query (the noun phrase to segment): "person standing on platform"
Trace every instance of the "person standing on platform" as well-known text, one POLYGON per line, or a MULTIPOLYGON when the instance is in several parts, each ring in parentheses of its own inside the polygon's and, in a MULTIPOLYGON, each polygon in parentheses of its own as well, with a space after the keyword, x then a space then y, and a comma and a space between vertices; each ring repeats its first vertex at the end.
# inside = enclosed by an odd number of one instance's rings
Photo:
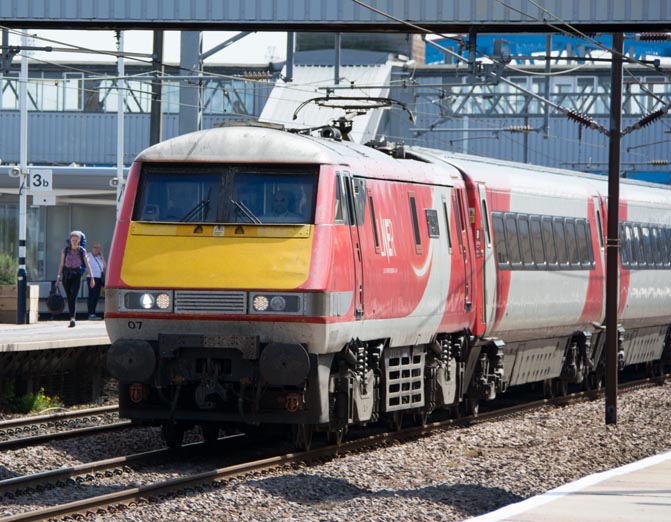
MULTIPOLYGON (((69 327, 75 327, 77 297, 80 289, 82 275, 86 272, 92 275, 87 253, 85 248, 80 244, 84 235, 81 231, 74 231, 70 232, 69 243, 62 251, 57 276, 57 285, 62 282, 66 294, 70 319, 69 327)), ((92 289, 95 285, 95 278, 89 277, 89 284, 92 289)))
MULTIPOLYGON (((91 269, 92 277, 94 280, 95 284, 90 286, 87 303, 88 307, 88 320, 98 320, 103 318, 96 316, 96 310, 98 302, 104 283, 104 273, 106 266, 106 262, 99 242, 94 242, 88 255, 89 264, 91 269)), ((90 279, 90 275, 87 279, 90 279)))

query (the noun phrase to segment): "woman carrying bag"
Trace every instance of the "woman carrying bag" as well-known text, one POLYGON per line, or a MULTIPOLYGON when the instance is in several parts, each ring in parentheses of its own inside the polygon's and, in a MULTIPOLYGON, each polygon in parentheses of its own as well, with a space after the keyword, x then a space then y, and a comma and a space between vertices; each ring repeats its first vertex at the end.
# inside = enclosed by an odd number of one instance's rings
MULTIPOLYGON (((85 235, 80 231, 71 231, 69 238, 68 243, 61 253, 61 257, 58 269, 57 281, 57 285, 62 283, 66 293, 70 320, 69 327, 75 327, 76 311, 76 303, 80 288, 81 278, 85 272, 91 274, 91 268, 86 250, 82 244, 85 242, 85 235)), ((88 278, 89 284, 92 290, 95 284, 94 279, 88 278)))

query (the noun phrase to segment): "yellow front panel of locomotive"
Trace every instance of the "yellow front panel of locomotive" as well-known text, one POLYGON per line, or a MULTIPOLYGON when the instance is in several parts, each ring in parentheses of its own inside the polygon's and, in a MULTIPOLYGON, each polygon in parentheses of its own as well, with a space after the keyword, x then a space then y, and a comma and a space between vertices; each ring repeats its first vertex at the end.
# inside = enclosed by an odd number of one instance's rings
POLYGON ((232 289, 255 288, 294 289, 304 283, 308 276, 312 246, 312 225, 231 225, 157 224, 133 222, 129 230, 121 271, 122 281, 131 286, 146 288, 228 288, 232 289))

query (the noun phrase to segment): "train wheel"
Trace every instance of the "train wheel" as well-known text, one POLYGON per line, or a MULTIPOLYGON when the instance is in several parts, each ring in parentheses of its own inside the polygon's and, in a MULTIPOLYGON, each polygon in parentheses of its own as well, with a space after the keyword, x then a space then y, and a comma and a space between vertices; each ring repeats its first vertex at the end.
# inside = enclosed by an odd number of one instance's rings
POLYGON ((340 447, 342 444, 345 436, 347 432, 347 426, 340 426, 334 430, 326 432, 327 443, 333 445, 340 447))
POLYGON ((170 448, 176 448, 181 447, 183 442, 185 429, 183 425, 170 422, 166 422, 162 424, 161 435, 166 444, 170 448))
POLYGON ((558 397, 564 397, 568 395, 568 381, 561 379, 556 379, 555 382, 555 395, 558 397))
POLYGON ((554 395, 554 392, 551 379, 545 379, 543 382, 543 395, 545 399, 552 399, 554 395))
POLYGON ((664 364, 660 361, 653 361, 649 364, 651 365, 650 371, 650 375, 653 380, 658 384, 664 384, 665 379, 664 376, 664 364))
POLYGON ((403 424, 403 420, 404 416, 403 412, 397 411, 391 413, 387 418, 387 425, 390 431, 394 431, 398 432, 402 430, 403 424))
POLYGON ((220 429, 218 423, 204 423, 200 425, 201 434, 206 444, 211 445, 215 444, 218 440, 219 434, 220 429))
POLYGON ((427 426, 428 422, 429 412, 425 410, 420 411, 414 414, 414 420, 416 424, 416 425, 424 427, 427 426))
POLYGON ((310 451, 312 443, 314 428, 313 424, 299 424, 297 425, 292 425, 292 436, 295 449, 299 451, 310 451))
POLYGON ((466 397, 465 396, 463 406, 464 404, 464 411, 466 415, 470 415, 474 417, 477 417, 479 413, 479 407, 480 403, 478 399, 466 397))
POLYGON ((587 383, 588 389, 599 391, 603 386, 603 375, 596 372, 593 372, 588 375, 587 379, 587 383))

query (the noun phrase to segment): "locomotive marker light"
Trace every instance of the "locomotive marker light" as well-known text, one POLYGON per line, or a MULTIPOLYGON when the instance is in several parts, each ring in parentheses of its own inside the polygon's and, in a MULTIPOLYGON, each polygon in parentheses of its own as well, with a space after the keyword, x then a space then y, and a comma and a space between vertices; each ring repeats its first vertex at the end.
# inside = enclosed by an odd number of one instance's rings
POLYGON ((253 300, 253 307, 255 311, 263 312, 267 310, 269 305, 268 297, 261 295, 256 295, 253 300))
POLYGON ((265 313, 269 314, 278 313, 297 315, 303 314, 304 307, 303 302, 304 298, 302 294, 287 294, 265 293, 251 293, 249 302, 251 303, 250 309, 250 313, 265 313))
POLYGON ((162 311, 167 312, 172 311, 172 298, 170 293, 164 291, 148 292, 135 292, 128 292, 123 295, 123 307, 128 310, 162 311))

